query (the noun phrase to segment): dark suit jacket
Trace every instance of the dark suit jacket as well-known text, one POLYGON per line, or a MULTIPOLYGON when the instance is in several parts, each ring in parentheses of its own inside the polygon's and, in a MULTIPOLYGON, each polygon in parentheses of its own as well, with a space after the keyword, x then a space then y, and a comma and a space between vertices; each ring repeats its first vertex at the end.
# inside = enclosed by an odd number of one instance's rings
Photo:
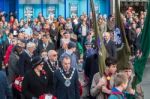
POLYGON ((54 70, 55 72, 56 68, 52 67, 52 65, 49 60, 45 62, 44 65, 43 69, 47 72, 49 81, 49 85, 50 93, 52 93, 53 95, 54 91, 54 86, 53 82, 54 70), (48 63, 47 64, 47 62, 48 62, 48 63), (49 66, 50 66, 50 67, 49 68, 49 66), (52 70, 51 71, 51 69, 52 69, 52 70))
POLYGON ((53 30, 51 28, 50 32, 50 36, 53 42, 56 43, 57 42, 58 34, 58 30, 57 29, 53 30), (57 39, 54 39, 55 38, 57 39))
POLYGON ((59 69, 55 71, 54 74, 54 82, 55 94, 57 98, 58 99, 80 99, 79 91, 79 87, 78 76, 77 70, 75 70, 74 74, 71 80, 69 81, 71 81, 71 85, 68 87, 66 87, 64 83, 65 83, 65 80, 62 75, 59 69))
POLYGON ((94 54, 86 58, 85 63, 84 69, 85 73, 85 74, 89 79, 89 81, 90 85, 91 85, 94 74, 98 72, 99 70, 98 62, 98 58, 97 54, 98 53, 94 54))
POLYGON ((37 49, 39 54, 40 53, 41 53, 43 49, 44 49, 48 52, 50 50, 54 50, 55 48, 54 44, 50 42, 49 42, 47 47, 45 48, 44 48, 43 43, 44 42, 40 42, 38 45, 37 49))
POLYGON ((18 65, 17 65, 19 69, 19 75, 23 75, 29 70, 32 68, 32 64, 31 61, 32 57, 30 57, 24 50, 20 55, 19 62, 18 60, 18 65))
POLYGON ((104 42, 106 49, 108 53, 108 56, 116 59, 117 57, 116 47, 114 42, 110 40, 109 41, 108 43, 104 42))
POLYGON ((135 53, 137 50, 141 50, 140 42, 141 38, 141 34, 137 35, 139 36, 136 36, 134 44, 135 48, 135 53))

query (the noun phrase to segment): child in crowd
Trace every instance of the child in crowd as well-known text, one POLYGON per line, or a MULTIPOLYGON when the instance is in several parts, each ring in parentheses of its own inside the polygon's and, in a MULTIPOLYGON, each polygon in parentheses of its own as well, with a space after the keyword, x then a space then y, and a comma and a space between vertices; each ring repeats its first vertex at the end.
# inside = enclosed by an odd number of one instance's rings
POLYGON ((142 89, 141 84, 139 84, 136 86, 136 90, 135 91, 132 87, 132 84, 134 76, 133 71, 133 67, 131 63, 129 63, 128 66, 127 66, 124 68, 123 69, 121 72, 125 74, 127 76, 128 80, 128 84, 126 89, 125 90, 126 95, 127 99, 144 99, 144 95, 142 89))
POLYGON ((117 68, 117 61, 115 59, 108 57, 107 59, 106 57, 105 63, 107 67, 106 68, 104 73, 102 77, 101 78, 99 73, 97 73, 94 75, 91 87, 90 92, 92 96, 96 97, 96 99, 108 99, 108 97, 111 93, 111 89, 113 86, 113 77, 116 72, 117 68))
POLYGON ((114 83, 115 87, 113 88, 112 89, 111 94, 108 99, 126 99, 124 93, 123 95, 123 90, 125 90, 127 86, 128 82, 128 79, 126 75, 122 73, 119 73, 115 75, 114 79, 114 83))

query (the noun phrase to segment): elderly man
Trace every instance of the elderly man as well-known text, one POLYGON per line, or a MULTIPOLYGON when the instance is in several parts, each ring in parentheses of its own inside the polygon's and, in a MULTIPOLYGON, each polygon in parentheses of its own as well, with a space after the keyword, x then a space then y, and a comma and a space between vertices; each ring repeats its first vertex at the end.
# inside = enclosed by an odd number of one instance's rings
POLYGON ((29 27, 28 23, 25 23, 23 28, 21 28, 21 31, 24 31, 25 34, 29 36, 31 36, 33 34, 33 30, 29 27))
POLYGON ((57 53, 55 50, 50 50, 48 53, 48 59, 44 64, 44 68, 43 66, 44 70, 48 73, 48 78, 50 82, 48 83, 50 83, 49 88, 51 93, 53 93, 53 77, 54 71, 58 69, 59 67, 58 66, 57 53))
POLYGON ((61 63, 62 67, 62 68, 59 69, 54 72, 54 82, 55 94, 57 98, 58 99, 80 99, 79 90, 78 74, 76 69, 71 67, 71 60, 69 56, 63 56, 62 59, 61 63))
POLYGON ((27 47, 26 50, 23 51, 20 55, 20 57, 18 63, 19 72, 21 72, 18 74, 22 75, 26 74, 24 73, 26 72, 30 69, 32 68, 32 64, 31 61, 34 55, 33 52, 34 54, 35 46, 36 46, 35 43, 30 42, 26 44, 28 45, 25 47, 27 47))
POLYGON ((116 47, 115 43, 111 40, 111 36, 109 32, 105 32, 104 35, 104 44, 106 48, 108 53, 108 57, 111 57, 116 59, 117 57, 116 47))

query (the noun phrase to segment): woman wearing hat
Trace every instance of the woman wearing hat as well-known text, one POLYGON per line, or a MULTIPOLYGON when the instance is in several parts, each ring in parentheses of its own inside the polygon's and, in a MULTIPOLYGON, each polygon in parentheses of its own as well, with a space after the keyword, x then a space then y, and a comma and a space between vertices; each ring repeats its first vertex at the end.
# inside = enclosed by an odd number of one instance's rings
POLYGON ((33 67, 32 69, 25 74, 24 79, 22 85, 22 90, 23 94, 25 97, 25 99, 36 99, 40 97, 40 96, 49 92, 48 86, 48 82, 49 82, 47 78, 47 74, 46 73, 43 69, 43 59, 41 57, 37 56, 38 57, 34 57, 32 61, 33 67))

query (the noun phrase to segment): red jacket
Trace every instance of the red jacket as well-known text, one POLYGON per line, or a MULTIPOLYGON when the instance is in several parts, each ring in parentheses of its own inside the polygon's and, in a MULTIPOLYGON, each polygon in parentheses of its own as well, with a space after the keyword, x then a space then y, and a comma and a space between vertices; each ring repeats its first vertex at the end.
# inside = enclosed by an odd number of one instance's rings
POLYGON ((15 45, 9 45, 6 51, 4 58, 4 65, 8 64, 10 55, 14 46, 15 45))

